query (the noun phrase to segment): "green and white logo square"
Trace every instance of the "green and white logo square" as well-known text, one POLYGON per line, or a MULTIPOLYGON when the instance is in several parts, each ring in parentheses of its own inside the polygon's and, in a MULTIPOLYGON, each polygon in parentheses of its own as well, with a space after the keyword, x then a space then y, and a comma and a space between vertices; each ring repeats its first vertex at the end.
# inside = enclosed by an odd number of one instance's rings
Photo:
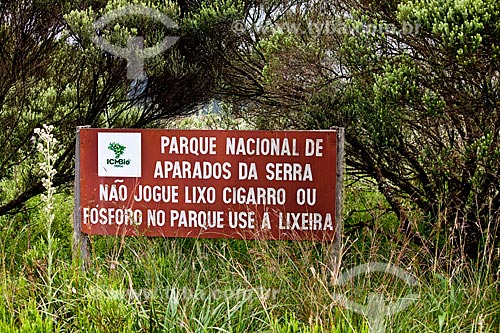
POLYGON ((103 177, 141 177, 141 133, 127 133, 101 132, 98 135, 98 176, 103 177))

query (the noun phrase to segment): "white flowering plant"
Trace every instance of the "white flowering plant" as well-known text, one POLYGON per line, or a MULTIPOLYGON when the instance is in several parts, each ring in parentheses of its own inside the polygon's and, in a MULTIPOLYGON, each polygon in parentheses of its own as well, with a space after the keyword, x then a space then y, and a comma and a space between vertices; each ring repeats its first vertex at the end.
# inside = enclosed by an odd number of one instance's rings
POLYGON ((47 262, 46 280, 48 305, 52 304, 53 293, 52 286, 54 277, 53 270, 53 261, 55 252, 54 239, 52 231, 52 225, 55 218, 54 209, 56 189, 54 185, 54 178, 56 174, 55 164, 58 157, 58 151, 60 151, 57 139, 53 135, 54 126, 44 124, 42 128, 34 128, 34 134, 33 141, 40 156, 40 160, 39 167, 43 174, 42 184, 46 191, 45 193, 41 194, 41 200, 43 204, 43 211, 45 215, 47 262))

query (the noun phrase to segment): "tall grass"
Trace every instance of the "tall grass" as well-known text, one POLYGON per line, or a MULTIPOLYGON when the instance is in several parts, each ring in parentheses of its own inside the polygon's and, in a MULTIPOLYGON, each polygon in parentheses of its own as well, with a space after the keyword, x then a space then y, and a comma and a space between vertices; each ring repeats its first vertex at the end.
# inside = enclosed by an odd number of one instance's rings
MULTIPOLYGON (((381 231, 360 230, 345 241, 343 270, 371 261, 389 262, 406 270, 418 279, 418 287, 411 287, 391 275, 376 273, 355 277, 344 285, 336 287, 322 264, 326 248, 314 243, 212 240, 91 237, 92 263, 87 272, 82 273, 77 264, 73 264, 70 255, 57 252, 54 262, 58 272, 53 282, 52 312, 47 314, 45 304, 49 303, 45 289, 46 261, 26 257, 19 263, 13 263, 5 250, 6 240, 2 245, 2 261, 0 315, 2 331, 60 331, 119 332, 141 331, 159 332, 369 332, 368 322, 364 316, 346 309, 331 295, 339 293, 360 304, 366 304, 370 293, 382 294, 387 304, 416 291, 420 296, 418 300, 392 317, 385 318, 388 332, 498 332, 500 313, 499 283, 487 268, 463 263, 454 267, 433 265, 433 255, 408 244, 395 244, 381 231), (13 269, 20 264, 22 270, 13 269)), ((55 222, 70 214, 70 206, 64 211, 56 211, 55 222)))

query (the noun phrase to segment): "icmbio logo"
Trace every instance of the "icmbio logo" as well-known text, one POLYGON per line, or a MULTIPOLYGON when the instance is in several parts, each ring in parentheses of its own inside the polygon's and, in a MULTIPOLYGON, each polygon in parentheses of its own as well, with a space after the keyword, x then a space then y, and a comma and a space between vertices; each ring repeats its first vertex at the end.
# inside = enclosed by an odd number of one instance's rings
POLYGON ((103 177, 141 177, 141 133, 134 133, 100 132, 98 135, 98 176, 103 177))

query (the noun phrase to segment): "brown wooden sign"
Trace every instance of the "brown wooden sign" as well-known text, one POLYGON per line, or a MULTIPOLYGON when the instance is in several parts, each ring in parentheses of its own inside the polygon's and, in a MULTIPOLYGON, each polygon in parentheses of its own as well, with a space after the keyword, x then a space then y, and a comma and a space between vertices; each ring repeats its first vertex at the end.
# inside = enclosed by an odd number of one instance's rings
POLYGON ((78 131, 76 192, 77 202, 77 215, 82 233, 102 235, 137 235, 171 237, 307 240, 333 241, 336 231, 337 131, 223 131, 189 130, 115 129, 97 129, 83 128, 78 131))

